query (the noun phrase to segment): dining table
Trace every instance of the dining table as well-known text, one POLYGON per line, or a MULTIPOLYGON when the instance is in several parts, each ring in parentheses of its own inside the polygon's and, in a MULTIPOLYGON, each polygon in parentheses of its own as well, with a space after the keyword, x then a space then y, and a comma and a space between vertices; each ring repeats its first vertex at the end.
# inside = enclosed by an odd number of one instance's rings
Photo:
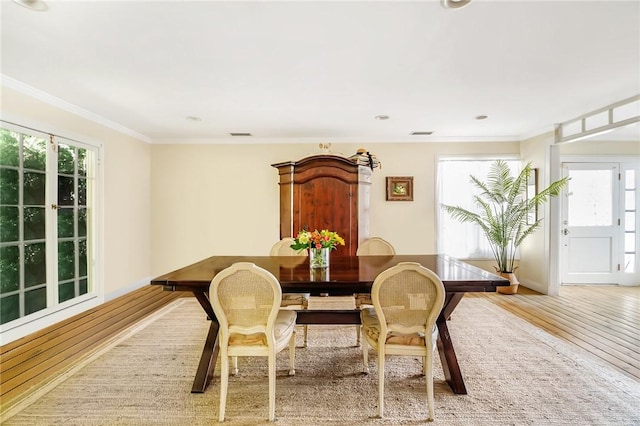
MULTIPOLYGON (((508 280, 465 262, 443 254, 415 255, 331 256, 329 268, 311 269, 307 256, 246 256, 216 255, 165 274, 151 280, 150 284, 162 286, 165 291, 180 291, 191 292, 198 301, 210 321, 210 326, 192 387, 191 393, 203 393, 213 377, 213 372, 218 354, 218 334, 219 326, 209 298, 210 283, 216 274, 237 262, 250 262, 271 272, 279 281, 283 293, 307 293, 318 296, 342 296, 360 293, 370 293, 373 282, 381 272, 402 262, 416 262, 433 271, 442 281, 446 291, 445 302, 436 322, 438 330, 437 347, 446 381, 455 394, 466 394, 467 391, 448 328, 447 321, 467 292, 495 292, 497 287, 510 285, 508 280)), ((320 324, 353 325, 360 324, 360 311, 356 309, 299 309, 297 313, 297 324, 320 324)))

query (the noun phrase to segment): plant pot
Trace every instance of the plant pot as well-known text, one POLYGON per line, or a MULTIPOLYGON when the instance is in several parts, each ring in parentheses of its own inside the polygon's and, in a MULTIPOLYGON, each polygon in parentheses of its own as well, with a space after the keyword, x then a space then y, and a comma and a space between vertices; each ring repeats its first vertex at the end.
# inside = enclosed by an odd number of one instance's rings
POLYGON ((498 275, 504 278, 508 279, 511 284, 508 286, 500 286, 496 288, 497 293, 509 295, 516 294, 519 286, 519 282, 514 272, 501 272, 497 271, 498 275))

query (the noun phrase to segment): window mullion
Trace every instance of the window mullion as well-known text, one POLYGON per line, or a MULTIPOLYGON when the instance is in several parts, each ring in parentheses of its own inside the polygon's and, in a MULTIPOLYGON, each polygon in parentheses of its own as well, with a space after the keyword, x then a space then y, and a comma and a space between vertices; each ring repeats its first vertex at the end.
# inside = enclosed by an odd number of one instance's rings
POLYGON ((79 290, 80 277, 80 252, 79 241, 80 241, 78 229, 79 209, 79 183, 78 162, 79 164, 78 146, 73 147, 75 161, 74 162, 74 168, 73 172, 74 180, 74 193, 77 195, 74 197, 73 210, 73 216, 74 256, 74 293, 76 296, 81 294, 79 290))
POLYGON ((23 147, 25 135, 20 134, 19 138, 18 151, 19 162, 18 171, 18 232, 19 237, 18 247, 20 263, 19 274, 19 305, 20 317, 24 316, 26 311, 25 306, 25 269, 24 265, 25 253, 24 228, 24 147, 23 147))
POLYGON ((48 262, 46 271, 47 283, 47 307, 52 307, 58 304, 58 243, 58 219, 57 214, 58 192, 58 163, 57 144, 51 135, 47 145, 46 190, 47 197, 46 206, 46 231, 47 239, 46 250, 48 262))

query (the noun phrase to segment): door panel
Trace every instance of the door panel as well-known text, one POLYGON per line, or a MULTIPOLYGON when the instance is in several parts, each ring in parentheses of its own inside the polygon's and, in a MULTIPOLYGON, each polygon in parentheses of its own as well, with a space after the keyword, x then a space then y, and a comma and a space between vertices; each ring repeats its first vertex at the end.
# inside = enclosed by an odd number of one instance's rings
POLYGON ((619 244, 619 216, 618 189, 619 181, 617 163, 565 163, 563 166, 564 176, 568 176, 570 180, 565 192, 563 208, 562 267, 562 284, 601 284, 618 282, 619 244))
POLYGON ((587 237, 585 238, 568 238, 569 250, 571 254, 569 261, 569 271, 574 273, 578 272, 587 273, 611 273, 614 269, 611 261, 612 253, 612 249, 611 238, 607 237, 597 238, 587 237))

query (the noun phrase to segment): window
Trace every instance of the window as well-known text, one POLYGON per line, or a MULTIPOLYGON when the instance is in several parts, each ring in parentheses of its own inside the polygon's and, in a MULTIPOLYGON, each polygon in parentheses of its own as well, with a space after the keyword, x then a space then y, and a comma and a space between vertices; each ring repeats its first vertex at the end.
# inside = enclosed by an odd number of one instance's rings
MULTIPOLYGON (((438 161, 438 167, 436 205, 446 204, 461 206, 472 211, 476 208, 472 197, 477 194, 477 189, 470 183, 470 174, 482 181, 486 179, 491 165, 496 159, 443 159, 438 161)), ((474 224, 455 221, 439 207, 437 213, 437 251, 460 259, 494 259, 491 250, 481 229, 474 224)), ((519 173, 521 168, 519 160, 505 159, 514 174, 519 173)))
POLYGON ((37 316, 43 316, 95 296, 96 292, 95 270, 95 230, 96 174, 98 147, 26 130, 13 130, 13 125, 0 129, 0 287, 0 323, 2 331, 22 325, 37 316))
POLYGON ((567 226, 600 227, 607 227, 612 226, 614 220, 612 208, 613 204, 612 184, 614 177, 614 170, 606 169, 608 170, 569 170, 569 182, 567 192, 572 195, 567 198, 568 208, 567 226))
POLYGON ((638 221, 636 204, 637 194, 637 175, 636 170, 630 168, 623 171, 624 197, 623 196, 624 210, 624 255, 622 271, 625 273, 636 273, 637 246, 636 243, 638 238, 637 231, 637 225, 638 221))

